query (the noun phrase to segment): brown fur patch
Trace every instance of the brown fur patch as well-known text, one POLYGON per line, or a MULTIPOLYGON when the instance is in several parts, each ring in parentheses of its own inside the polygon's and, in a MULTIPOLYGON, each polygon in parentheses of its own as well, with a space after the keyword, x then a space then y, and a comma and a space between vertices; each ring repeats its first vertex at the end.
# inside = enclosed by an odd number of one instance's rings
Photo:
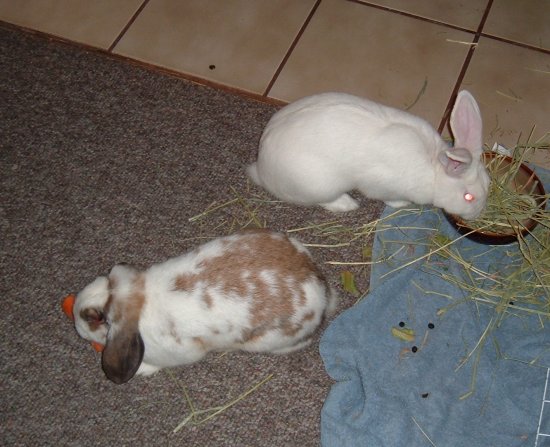
POLYGON ((186 291, 192 289, 195 283, 195 279, 194 279, 196 275, 190 274, 181 274, 176 277, 174 284, 174 290, 179 291, 186 291))
POLYGON ((282 331, 284 335, 291 337, 294 337, 303 327, 304 326, 300 323, 292 323, 290 320, 286 319, 281 324, 282 331))
POLYGON ((115 298, 112 290, 108 301, 110 313, 111 320, 125 326, 130 326, 133 328, 137 329, 142 308, 145 302, 145 278, 144 274, 139 274, 134 281, 130 293, 127 297, 115 298))
POLYGON ((283 325, 283 332, 288 336, 295 336, 298 332, 302 330, 305 323, 314 319, 315 313, 312 311, 306 314, 302 317, 301 321, 293 324, 287 321, 284 327, 283 325))
POLYGON ((168 335, 173 338, 176 342, 176 343, 181 345, 182 341, 177 332, 176 328, 176 324, 174 320, 170 319, 168 322, 168 335))
POLYGON ((266 326, 265 326, 257 328, 244 330, 241 335, 243 344, 244 343, 253 342, 258 339, 259 339, 265 335, 269 328, 266 326))
MULTIPOLYGON (((234 241, 228 240, 222 255, 203 260, 198 266, 202 271, 195 273, 184 273, 174 278, 174 289, 184 291, 191 291, 199 282, 203 282, 208 286, 219 286, 224 294, 240 297, 253 296, 251 310, 251 329, 242 334, 243 341, 250 341, 260 337, 266 330, 278 327, 291 336, 300 331, 303 322, 296 324, 291 323, 291 318, 295 313, 295 305, 302 306, 306 303, 302 284, 307 280, 315 277, 324 282, 324 278, 307 253, 299 251, 285 235, 264 229, 253 229, 238 233, 241 237, 234 241), (268 284, 262 277, 262 272, 267 273, 275 284, 268 284)), ((214 305, 212 297, 206 294, 204 298, 206 305, 210 308, 214 305)), ((312 312, 303 319, 306 321, 314 317, 312 312)))
POLYGON ((204 295, 204 301, 208 308, 212 308, 213 304, 213 299, 211 295, 207 290, 204 295))
POLYGON ((200 337, 193 337, 193 342, 199 346, 203 351, 207 351, 208 349, 207 343, 206 343, 204 339, 200 337))

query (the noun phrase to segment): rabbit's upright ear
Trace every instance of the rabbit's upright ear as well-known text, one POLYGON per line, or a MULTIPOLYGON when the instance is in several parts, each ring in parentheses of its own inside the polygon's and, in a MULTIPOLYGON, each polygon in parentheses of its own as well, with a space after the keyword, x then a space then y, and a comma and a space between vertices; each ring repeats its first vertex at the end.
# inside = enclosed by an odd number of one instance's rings
POLYGON ((142 361, 144 353, 144 344, 136 323, 132 325, 128 324, 126 327, 111 327, 109 331, 105 348, 102 355, 102 368, 107 377, 116 384, 120 384, 128 382, 136 373, 142 361))
POLYGON ((468 91, 464 90, 458 93, 454 106, 451 113, 450 121, 450 125, 455 141, 454 147, 458 148, 463 148, 469 150, 476 159, 482 153, 482 120, 479 108, 473 96, 468 91))
POLYGON ((447 174, 452 177, 459 177, 463 175, 471 165, 473 160, 471 153, 467 149, 461 148, 455 148, 455 149, 442 152, 439 155, 439 160, 444 167, 447 174))

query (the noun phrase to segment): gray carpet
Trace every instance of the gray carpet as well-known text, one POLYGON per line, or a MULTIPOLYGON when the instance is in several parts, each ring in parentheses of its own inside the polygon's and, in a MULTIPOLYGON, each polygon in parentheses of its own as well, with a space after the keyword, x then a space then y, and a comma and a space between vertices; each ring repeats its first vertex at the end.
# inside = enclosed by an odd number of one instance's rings
MULTIPOLYGON (((235 196, 232 190, 245 191, 247 183, 243 167, 254 159, 261 131, 276 108, 247 98, 201 86, 95 52, 26 33, 3 24, 0 28, 0 134, 0 189, 1 271, 0 444, 14 446, 125 446, 318 446, 320 410, 331 384, 320 359, 317 342, 305 350, 285 357, 239 353, 209 356, 198 364, 172 369, 176 382, 165 370, 149 378, 135 378, 123 386, 108 382, 101 369, 99 356, 79 337, 59 307, 64 294, 77 291, 121 260, 143 267, 182 253, 199 243, 198 238, 226 234, 227 226, 215 227, 231 219, 236 211, 227 208, 198 224, 187 221, 215 201, 223 202, 235 196), (214 407, 237 395, 271 373, 273 379, 237 405, 206 424, 171 432, 189 412, 181 387, 185 385, 198 408, 214 407)), ((267 206, 262 216, 272 228, 283 230, 334 218, 323 210, 284 206, 267 206)), ((343 249, 313 249, 313 254, 332 283, 341 289, 340 311, 356 301, 339 286, 339 268, 323 264, 328 259, 358 259, 361 245, 343 249)), ((362 209, 343 218, 349 223, 370 221, 382 211, 380 203, 362 199, 362 209)), ((365 290, 368 271, 362 271, 358 286, 365 290)), ((301 239, 314 240, 316 236, 305 233, 301 239)))

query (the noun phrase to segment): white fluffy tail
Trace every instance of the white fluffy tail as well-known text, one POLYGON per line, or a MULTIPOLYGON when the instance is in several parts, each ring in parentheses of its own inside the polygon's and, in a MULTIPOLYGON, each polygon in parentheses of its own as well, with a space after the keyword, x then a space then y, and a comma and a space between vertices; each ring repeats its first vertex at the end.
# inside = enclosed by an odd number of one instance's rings
POLYGON ((251 180, 256 184, 260 186, 262 186, 262 184, 259 177, 257 169, 257 163, 255 162, 246 167, 246 171, 251 180))

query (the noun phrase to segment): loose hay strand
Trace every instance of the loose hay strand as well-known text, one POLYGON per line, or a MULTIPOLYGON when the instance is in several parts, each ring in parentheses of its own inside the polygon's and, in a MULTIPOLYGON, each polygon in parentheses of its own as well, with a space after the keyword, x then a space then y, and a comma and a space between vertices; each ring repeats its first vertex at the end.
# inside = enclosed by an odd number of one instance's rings
POLYGON ((218 205, 213 204, 210 206, 204 211, 196 215, 189 218, 188 221, 190 222, 194 222, 204 218, 205 217, 212 213, 216 212, 216 211, 229 206, 234 203, 238 202, 239 198, 238 197, 218 205))
POLYGON ((418 428, 421 432, 422 434, 428 441, 433 447, 437 447, 436 445, 431 439, 428 435, 422 428, 413 416, 411 416, 411 418, 414 423, 418 428))
POLYGON ((168 373, 171 377, 183 391, 186 401, 190 409, 190 414, 186 417, 173 429, 173 433, 176 433, 189 423, 196 426, 201 425, 216 417, 225 411, 243 400, 273 378, 273 374, 270 374, 266 377, 235 398, 219 406, 212 407, 205 409, 197 410, 185 386, 182 385, 175 377, 171 371, 167 370, 168 373), (199 417, 206 414, 206 416, 202 417, 199 417))

